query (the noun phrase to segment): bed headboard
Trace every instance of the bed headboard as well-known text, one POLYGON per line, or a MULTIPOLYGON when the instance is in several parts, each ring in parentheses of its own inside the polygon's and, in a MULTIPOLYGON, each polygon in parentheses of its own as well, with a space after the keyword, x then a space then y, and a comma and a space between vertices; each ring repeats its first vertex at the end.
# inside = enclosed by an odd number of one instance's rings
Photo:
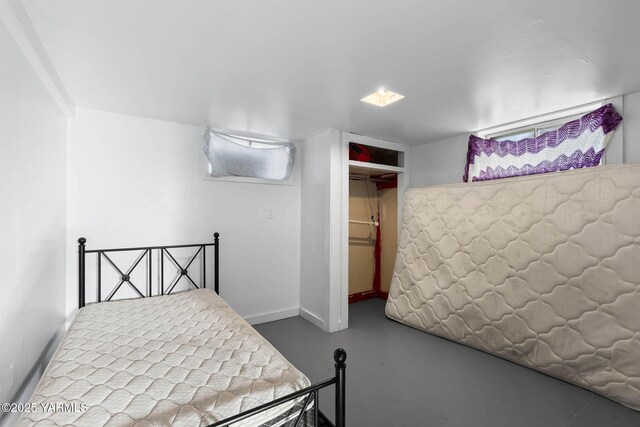
POLYGON ((158 276, 157 283, 158 292, 154 295, 168 295, 173 291, 181 278, 186 278, 194 288, 206 288, 207 276, 207 260, 206 253, 207 247, 213 247, 213 289, 219 295, 219 233, 215 232, 213 243, 158 246, 100 249, 86 249, 87 238, 82 237, 78 239, 79 308, 86 306, 86 254, 96 253, 96 302, 110 301, 125 283, 141 298, 153 296, 154 271, 158 276), (102 295, 103 270, 102 266, 105 261, 116 273, 119 277, 118 282, 104 299, 102 295), (146 265, 146 281, 144 289, 141 289, 132 282, 131 275, 141 263, 146 265), (111 255, 120 252, 129 252, 137 255, 132 264, 127 268, 121 268, 111 255), (195 252, 186 263, 180 263, 172 251, 191 247, 195 252), (201 276, 199 287, 189 274, 189 269, 198 257, 201 257, 199 272, 201 276), (169 261, 177 270, 177 274, 165 288, 165 260, 169 261), (154 268, 154 257, 156 261, 157 268, 154 268))

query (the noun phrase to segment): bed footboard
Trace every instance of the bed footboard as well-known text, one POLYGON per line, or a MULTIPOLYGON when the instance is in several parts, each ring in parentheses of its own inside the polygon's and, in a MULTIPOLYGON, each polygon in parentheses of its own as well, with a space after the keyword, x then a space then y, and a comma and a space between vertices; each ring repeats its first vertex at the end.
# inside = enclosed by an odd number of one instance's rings
POLYGON ((208 426, 209 427, 226 427, 262 412, 269 410, 287 402, 306 396, 300 413, 291 427, 311 426, 316 427, 328 426, 335 427, 345 427, 345 416, 346 412, 345 403, 346 394, 345 379, 346 361, 347 355, 344 349, 339 348, 334 351, 335 371, 335 377, 320 382, 247 411, 241 413, 229 418, 222 420, 208 426), (330 422, 319 409, 319 391, 324 388, 332 386, 335 385, 335 424, 330 422), (304 421, 307 411, 313 404, 311 423, 304 421))

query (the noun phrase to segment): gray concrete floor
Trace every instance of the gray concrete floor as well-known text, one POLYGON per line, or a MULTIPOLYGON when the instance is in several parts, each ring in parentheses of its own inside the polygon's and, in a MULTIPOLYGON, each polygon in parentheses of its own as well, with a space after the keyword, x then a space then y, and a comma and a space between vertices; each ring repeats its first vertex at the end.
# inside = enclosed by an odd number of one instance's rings
MULTIPOLYGON (((299 317, 259 325, 255 328, 291 362, 315 382, 332 377, 334 373, 332 355, 334 348, 343 347, 347 352, 347 421, 349 427, 408 427, 431 426, 517 427, 594 426, 603 427, 640 426, 640 413, 591 392, 507 361, 408 327, 387 319, 384 314, 384 300, 370 300, 350 305, 349 330, 328 334, 299 317)), ((333 393, 324 391, 321 395, 321 409, 333 419, 333 393)))

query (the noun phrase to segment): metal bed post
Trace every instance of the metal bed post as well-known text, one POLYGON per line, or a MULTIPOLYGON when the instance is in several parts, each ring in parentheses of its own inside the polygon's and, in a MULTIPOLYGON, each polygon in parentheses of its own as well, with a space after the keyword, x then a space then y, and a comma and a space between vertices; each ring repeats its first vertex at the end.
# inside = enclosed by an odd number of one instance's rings
POLYGON ((315 390, 314 393, 314 427, 319 427, 319 390, 315 390))
POLYGON ((219 238, 220 234, 216 231, 214 234, 214 289, 215 293, 219 295, 219 247, 220 243, 219 242, 219 238))
POLYGON ((147 251, 147 281, 148 279, 147 286, 147 296, 150 297, 152 296, 152 250, 150 249, 148 250, 147 251))
POLYGON ((82 237, 78 239, 79 247, 78 245, 79 263, 79 308, 83 308, 85 305, 85 248, 86 238, 82 237))
POLYGON ((102 296, 102 286, 101 288, 102 279, 101 264, 102 254, 101 252, 97 252, 97 302, 101 302, 102 296))
POLYGON ((334 353, 336 386, 335 397, 335 427, 345 427, 345 415, 346 411, 345 404, 346 393, 345 380, 345 373, 346 363, 345 363, 347 356, 345 350, 341 348, 337 348, 334 353))
POLYGON ((165 251, 164 247, 159 249, 160 257, 160 294, 162 295, 166 294, 164 292, 164 263, 165 251))

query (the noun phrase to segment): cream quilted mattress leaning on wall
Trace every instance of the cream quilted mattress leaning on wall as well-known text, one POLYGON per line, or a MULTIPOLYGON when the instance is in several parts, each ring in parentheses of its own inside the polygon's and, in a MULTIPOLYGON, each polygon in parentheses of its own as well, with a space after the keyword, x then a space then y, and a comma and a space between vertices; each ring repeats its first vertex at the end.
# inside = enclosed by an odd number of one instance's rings
POLYGON ((619 165, 470 184, 459 184, 410 189, 405 196, 404 213, 397 257, 386 310, 389 317, 405 324, 493 354, 594 391, 634 409, 640 410, 640 165, 619 165))

